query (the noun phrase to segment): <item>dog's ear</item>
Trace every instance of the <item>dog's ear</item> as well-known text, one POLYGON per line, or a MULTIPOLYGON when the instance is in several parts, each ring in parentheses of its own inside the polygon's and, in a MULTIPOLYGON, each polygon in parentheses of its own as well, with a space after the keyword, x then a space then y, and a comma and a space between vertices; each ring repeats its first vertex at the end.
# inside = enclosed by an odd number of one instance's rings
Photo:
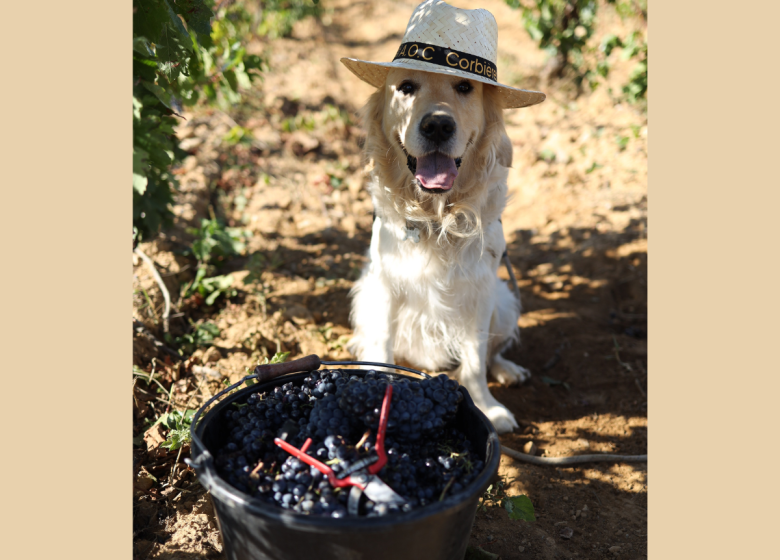
POLYGON ((367 132, 371 131, 372 127, 376 126, 381 127, 384 108, 384 101, 385 95, 384 88, 380 88, 370 96, 368 101, 361 111, 361 120, 363 125, 367 132))
POLYGON ((385 98, 384 88, 382 87, 372 94, 360 114, 363 127, 366 133, 366 143, 364 147, 364 151, 367 162, 367 170, 372 169, 376 163, 375 158, 378 153, 383 153, 384 149, 382 126, 385 98))
POLYGON ((511 167, 513 158, 513 147, 510 139, 506 133, 504 132, 501 136, 496 152, 497 161, 504 167, 511 167))
POLYGON ((483 102, 486 126, 486 131, 492 137, 494 145, 496 160, 499 164, 505 167, 511 167, 513 158, 513 149, 511 141, 506 132, 503 119, 503 105, 498 88, 490 85, 485 86, 483 96, 483 102))

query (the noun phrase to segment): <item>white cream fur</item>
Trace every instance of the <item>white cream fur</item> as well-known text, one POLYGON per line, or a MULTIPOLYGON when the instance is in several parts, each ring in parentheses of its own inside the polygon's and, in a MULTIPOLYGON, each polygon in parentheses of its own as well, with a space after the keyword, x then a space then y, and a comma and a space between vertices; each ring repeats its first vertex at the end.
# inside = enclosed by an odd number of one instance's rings
POLYGON ((493 88, 473 81, 474 90, 465 97, 454 89, 462 79, 422 72, 395 69, 388 74, 386 85, 372 96, 363 114, 367 130, 366 151, 371 172, 370 190, 376 213, 369 253, 370 261, 353 289, 351 318, 355 334, 349 348, 360 360, 393 363, 399 358, 427 370, 440 371, 456 367, 453 373, 468 390, 476 405, 484 412, 501 434, 518 427, 513 414, 490 394, 486 378, 488 369, 503 384, 523 382, 531 373, 499 355, 518 336, 517 320, 520 314, 520 302, 496 273, 506 244, 499 219, 507 200, 507 166, 511 165, 511 145, 504 129, 498 98, 493 88), (445 111, 456 120, 456 134, 445 148, 453 158, 462 156, 463 162, 451 191, 445 194, 428 194, 421 190, 407 167, 404 150, 416 157, 424 155, 424 142, 419 136, 418 123, 430 110, 445 111), (411 78, 419 87, 413 96, 403 96, 397 88, 411 78), (406 224, 420 228, 420 243, 407 239, 406 224))

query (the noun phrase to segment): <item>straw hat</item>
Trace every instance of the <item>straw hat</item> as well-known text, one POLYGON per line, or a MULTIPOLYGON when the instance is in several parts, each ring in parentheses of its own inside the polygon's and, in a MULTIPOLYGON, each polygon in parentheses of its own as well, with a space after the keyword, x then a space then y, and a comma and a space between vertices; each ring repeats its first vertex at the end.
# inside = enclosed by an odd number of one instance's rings
POLYGON ((484 9, 464 10, 450 5, 441 0, 426 0, 415 9, 410 19, 400 46, 392 62, 374 62, 342 57, 341 62, 360 79, 376 87, 382 87, 390 68, 404 68, 457 76, 496 86, 502 94, 505 108, 517 108, 529 106, 542 102, 546 97, 544 93, 514 88, 498 82, 496 65, 498 28, 495 19, 491 13, 484 9))

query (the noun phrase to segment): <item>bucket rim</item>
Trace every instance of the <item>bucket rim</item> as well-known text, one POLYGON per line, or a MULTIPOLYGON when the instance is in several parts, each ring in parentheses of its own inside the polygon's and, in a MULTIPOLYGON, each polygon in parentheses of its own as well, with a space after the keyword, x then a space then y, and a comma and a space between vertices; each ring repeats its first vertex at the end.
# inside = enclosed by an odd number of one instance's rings
MULTIPOLYGON (((456 510, 467 506, 471 500, 482 495, 498 469, 500 458, 500 441, 493 425, 484 414, 474 403, 464 386, 458 388, 464 395, 464 401, 486 428, 488 432, 486 445, 485 466, 480 474, 459 494, 446 497, 441 501, 404 513, 391 514, 380 517, 353 517, 339 518, 303 515, 276 507, 243 492, 232 486, 217 473, 211 452, 206 448, 201 439, 207 425, 231 404, 247 395, 308 375, 311 372, 297 372, 241 389, 226 397, 203 415, 197 426, 193 426, 190 432, 198 437, 192 438, 190 465, 195 469, 199 480, 214 498, 229 506, 245 508, 255 515, 287 525, 294 525, 299 529, 313 531, 322 530, 329 531, 335 528, 365 529, 380 528, 388 525, 414 523, 449 510, 456 510)), ((392 372, 393 375, 411 379, 417 379, 408 374, 392 372)), ((348 369, 352 373, 368 373, 366 369, 348 369)), ((198 411, 201 415, 206 405, 198 411)))

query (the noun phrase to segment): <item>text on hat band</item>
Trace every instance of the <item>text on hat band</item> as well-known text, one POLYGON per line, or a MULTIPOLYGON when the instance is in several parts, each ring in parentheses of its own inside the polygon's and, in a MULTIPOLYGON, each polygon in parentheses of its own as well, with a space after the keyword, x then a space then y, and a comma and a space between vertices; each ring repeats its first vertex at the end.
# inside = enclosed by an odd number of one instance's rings
POLYGON ((497 82, 497 69, 495 64, 481 57, 467 53, 440 46, 423 43, 403 43, 399 48, 393 60, 401 58, 406 58, 457 69, 490 79, 497 82))

